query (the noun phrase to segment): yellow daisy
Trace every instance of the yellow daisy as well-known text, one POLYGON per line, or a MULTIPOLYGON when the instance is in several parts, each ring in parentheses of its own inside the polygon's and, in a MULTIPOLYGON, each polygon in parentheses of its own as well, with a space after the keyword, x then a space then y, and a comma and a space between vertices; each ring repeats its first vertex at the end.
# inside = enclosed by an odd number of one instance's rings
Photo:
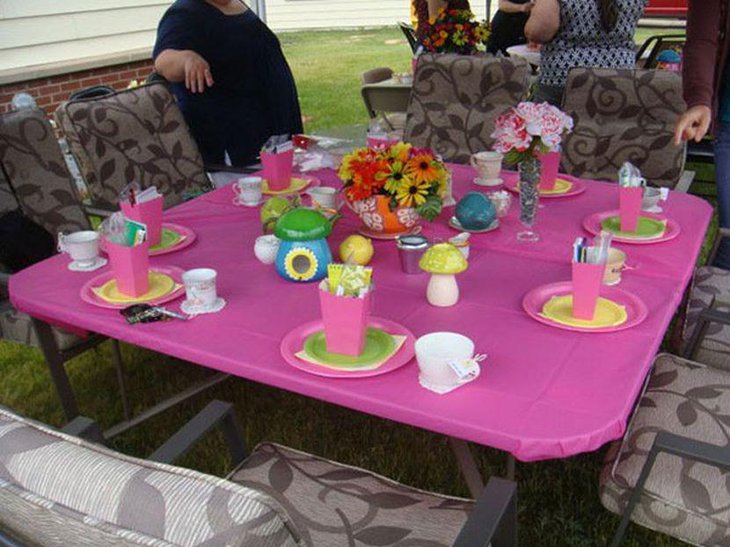
POLYGON ((405 179, 398 188, 396 194, 396 199, 399 205, 406 207, 416 207, 424 203, 430 187, 430 183, 420 182, 420 183, 413 180, 405 179))
POLYGON ((405 164, 400 161, 395 161, 387 165, 389 166, 384 180, 384 188, 389 194, 395 194, 402 182, 406 179, 405 170, 405 164))

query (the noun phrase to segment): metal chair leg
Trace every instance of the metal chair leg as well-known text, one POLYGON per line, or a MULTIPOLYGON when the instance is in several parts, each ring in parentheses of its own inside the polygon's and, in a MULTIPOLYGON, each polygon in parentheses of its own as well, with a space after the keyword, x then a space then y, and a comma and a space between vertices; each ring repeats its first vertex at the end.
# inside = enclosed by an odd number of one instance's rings
POLYGON ((115 339, 111 339, 112 347, 112 358, 116 373, 125 421, 129 421, 132 416, 126 384, 124 364, 119 341, 115 339))
POLYGON ((452 437, 448 437, 449 443, 453 453, 457 459, 460 469, 469 489, 470 493, 476 500, 484 488, 484 484, 482 476, 474 459, 473 455, 467 442, 463 440, 452 437))
POLYGON ((66 372, 63 359, 51 327, 46 323, 33 317, 32 322, 38 338, 41 350, 44 356, 49 369, 50 374, 58 395, 67 421, 70 421, 79 416, 78 406, 66 372))

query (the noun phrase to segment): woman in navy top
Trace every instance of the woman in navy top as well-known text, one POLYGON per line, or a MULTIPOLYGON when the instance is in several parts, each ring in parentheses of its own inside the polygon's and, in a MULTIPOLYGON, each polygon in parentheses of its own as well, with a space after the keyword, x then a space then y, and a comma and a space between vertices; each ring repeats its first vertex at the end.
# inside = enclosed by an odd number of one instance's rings
POLYGON ((153 55, 156 71, 172 83, 172 87, 206 163, 223 164, 226 151, 233 165, 247 165, 256 162, 260 147, 271 135, 301 133, 303 128, 295 83, 277 38, 259 18, 241 0, 176 0, 159 23, 153 55))

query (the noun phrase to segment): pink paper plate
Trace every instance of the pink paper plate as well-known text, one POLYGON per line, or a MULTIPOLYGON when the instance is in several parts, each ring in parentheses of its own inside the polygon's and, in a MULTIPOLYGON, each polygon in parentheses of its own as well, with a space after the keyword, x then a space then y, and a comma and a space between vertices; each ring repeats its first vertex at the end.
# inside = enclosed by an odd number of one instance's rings
MULTIPOLYGON (((101 286, 112 278, 113 272, 109 269, 86 282, 81 289, 80 296, 83 301, 96 306, 109 309, 122 309, 134 303, 122 303, 118 304, 108 302, 97 296, 92 289, 101 286)), ((154 300, 144 303, 151 305, 157 305, 171 301, 186 293, 182 283, 182 279, 183 269, 173 266, 165 267, 154 267, 150 270, 170 275, 177 284, 181 285, 178 289, 174 290, 166 295, 154 300)))
MULTIPOLYGON (((653 244, 671 240, 677 237, 680 232, 680 227, 677 222, 660 214, 656 214, 643 211, 639 214, 642 216, 667 221, 667 226, 662 236, 651 239, 643 238, 628 238, 614 234, 613 241, 640 245, 653 244)), ((601 231, 601 222, 608 217, 619 215, 619 209, 600 212, 590 215, 583 220, 583 227, 590 233, 595 235, 601 231)))
POLYGON ((150 256, 157 256, 179 251, 186 248, 194 242, 196 238, 195 232, 190 228, 177 224, 163 222, 161 227, 174 231, 184 238, 175 245, 171 247, 149 252, 150 256))
POLYGON ((633 327, 641 323, 648 316, 648 309, 640 298, 629 292, 616 287, 602 286, 600 296, 625 306, 627 314, 627 321, 621 325, 597 328, 590 328, 567 325, 553 321, 540 315, 545 303, 554 296, 562 296, 572 292, 572 282, 566 281, 544 285, 530 291, 523 297, 523 307, 530 317, 542 323, 562 329, 574 331, 596 333, 615 332, 633 327))
MULTIPOLYGON (((540 199, 550 199, 570 197, 583 193, 586 189, 586 185, 584 181, 564 174, 559 174, 558 178, 572 183, 571 187, 567 192, 559 194, 546 194, 540 193, 540 199)), ((504 187, 509 191, 518 194, 519 192, 517 186, 519 182, 519 173, 502 171, 502 177, 504 181, 504 187)))
POLYGON ((382 329, 390 334, 406 336, 406 340, 396 353, 382 365, 376 369, 371 370, 349 371, 332 369, 316 365, 301 360, 294 355, 302 350, 306 337, 313 333, 322 330, 324 327, 321 319, 303 324, 286 335, 281 343, 281 353, 286 362, 298 369, 315 375, 333 378, 358 378, 369 377, 387 373, 406 365, 414 356, 414 349, 415 337, 408 329, 399 324, 389 320, 375 317, 370 317, 370 326, 382 329))

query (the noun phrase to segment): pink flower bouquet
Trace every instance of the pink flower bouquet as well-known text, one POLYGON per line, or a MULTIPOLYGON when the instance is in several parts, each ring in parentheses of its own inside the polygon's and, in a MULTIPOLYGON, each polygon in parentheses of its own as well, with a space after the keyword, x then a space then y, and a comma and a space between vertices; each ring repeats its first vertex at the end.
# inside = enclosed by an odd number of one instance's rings
POLYGON ((504 155, 507 162, 513 164, 518 163, 529 157, 536 157, 559 149, 563 133, 572 131, 573 125, 573 119, 558 108, 546 103, 523 102, 497 118, 494 131, 491 136, 495 139, 494 149, 504 155))

